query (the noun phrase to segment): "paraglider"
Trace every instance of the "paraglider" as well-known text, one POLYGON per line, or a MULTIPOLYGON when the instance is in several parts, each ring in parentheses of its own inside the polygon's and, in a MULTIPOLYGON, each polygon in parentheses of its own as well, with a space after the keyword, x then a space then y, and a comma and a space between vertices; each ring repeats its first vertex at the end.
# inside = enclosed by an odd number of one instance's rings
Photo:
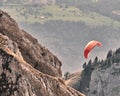
POLYGON ((84 51, 84 56, 87 60, 89 52, 93 50, 92 49, 96 46, 102 46, 102 44, 98 41, 93 40, 91 41, 85 46, 84 51))

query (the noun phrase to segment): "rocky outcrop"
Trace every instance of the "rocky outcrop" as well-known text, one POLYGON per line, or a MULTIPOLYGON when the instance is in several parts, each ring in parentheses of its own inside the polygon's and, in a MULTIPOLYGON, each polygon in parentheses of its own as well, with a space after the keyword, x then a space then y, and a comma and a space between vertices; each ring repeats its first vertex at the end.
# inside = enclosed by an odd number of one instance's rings
POLYGON ((34 38, 29 34, 23 30, 19 29, 19 28, 16 22, 6 13, 0 10, 0 12, 2 15, 0 18, 0 33, 1 33, 7 36, 18 45, 18 47, 25 61, 31 65, 38 70, 46 74, 48 74, 52 76, 60 77, 62 76, 61 67, 62 64, 61 63, 56 56, 51 53, 47 48, 43 47, 38 43, 37 39, 34 38))
POLYGON ((73 89, 65 85, 64 81, 57 77, 54 77, 43 73, 37 70, 31 66, 31 65, 26 62, 22 56, 21 52, 19 50, 19 46, 13 41, 8 38, 8 37, 1 34, 0 35, 0 96, 84 96, 84 95, 73 89))
MULTIPOLYGON (((70 86, 79 91, 81 87, 80 85, 81 75, 82 72, 78 72, 71 74, 69 77, 69 79, 65 80, 66 85, 70 86)), ((84 88, 83 87, 83 89, 84 89, 84 88)), ((82 90, 81 89, 81 91, 82 91, 82 90)))
POLYGON ((85 63, 83 67, 84 67, 84 69, 81 74, 82 75, 77 75, 76 78, 77 81, 74 80, 74 76, 72 76, 68 81, 67 79, 66 84, 78 90, 79 91, 83 92, 87 96, 120 96, 120 91, 119 93, 120 87, 120 48, 118 49, 114 52, 113 52, 110 50, 107 55, 106 59, 104 60, 99 61, 97 57, 95 59, 92 63, 91 61, 87 64, 85 63), (83 85, 85 86, 82 86, 83 85))
POLYGON ((89 86, 89 90, 91 90, 87 92, 88 96, 119 96, 120 94, 119 89, 120 91, 120 78, 119 80, 120 76, 120 48, 118 49, 113 53, 111 52, 113 51, 110 51, 108 52, 106 60, 102 61, 97 64, 98 65, 96 69, 95 67, 95 70, 92 72, 91 79, 89 86))
POLYGON ((85 69, 80 72, 74 73, 69 77, 71 78, 65 81, 66 85, 70 86, 79 91, 84 93, 85 95, 89 90, 89 84, 91 80, 91 75, 93 70, 92 69, 91 64, 91 60, 86 67, 85 65, 85 69))

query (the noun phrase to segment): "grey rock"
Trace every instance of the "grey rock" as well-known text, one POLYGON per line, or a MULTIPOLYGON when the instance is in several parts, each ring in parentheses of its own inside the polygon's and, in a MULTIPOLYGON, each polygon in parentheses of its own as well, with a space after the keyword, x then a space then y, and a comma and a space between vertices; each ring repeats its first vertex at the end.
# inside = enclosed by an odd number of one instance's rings
POLYGON ((74 73, 74 74, 71 78, 66 81, 66 84, 74 88, 79 91, 84 93, 87 96, 120 96, 120 90, 119 92, 120 88, 120 48, 119 48, 104 60, 99 61, 95 62, 91 62, 91 64, 89 63, 85 66, 83 71, 81 73, 77 74, 74 73))

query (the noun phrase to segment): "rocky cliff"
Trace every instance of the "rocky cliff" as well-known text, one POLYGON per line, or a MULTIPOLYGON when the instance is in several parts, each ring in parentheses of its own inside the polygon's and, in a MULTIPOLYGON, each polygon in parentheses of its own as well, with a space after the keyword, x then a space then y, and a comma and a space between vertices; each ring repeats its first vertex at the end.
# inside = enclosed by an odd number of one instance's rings
POLYGON ((12 41, 16 42, 21 53, 24 59, 35 68, 39 70, 44 73, 54 76, 60 77, 62 76, 61 67, 62 64, 61 63, 56 56, 53 55, 47 48, 43 47, 39 44, 38 45, 38 41, 29 34, 23 30, 19 29, 19 28, 16 22, 6 13, 2 11, 0 11, 0 12, 2 15, 0 18, 0 33, 1 33, 9 37, 12 41))
POLYGON ((91 59, 87 65, 86 62, 83 66, 84 70, 83 69, 82 73, 77 74, 73 75, 70 79, 66 80, 66 84, 78 90, 79 91, 83 92, 87 96, 120 96, 120 90, 119 92, 120 88, 120 48, 115 51, 116 52, 109 51, 105 60, 101 60, 101 61, 96 57, 94 61, 92 63, 91 59), (76 80, 75 78, 76 76, 76 80))
POLYGON ((23 30, 19 29, 19 28, 16 22, 6 13, 0 10, 0 96, 84 96, 83 94, 70 87, 67 86, 61 78, 62 74, 61 69, 61 63, 56 56, 53 55, 49 50, 44 47, 41 46, 36 39, 23 30))

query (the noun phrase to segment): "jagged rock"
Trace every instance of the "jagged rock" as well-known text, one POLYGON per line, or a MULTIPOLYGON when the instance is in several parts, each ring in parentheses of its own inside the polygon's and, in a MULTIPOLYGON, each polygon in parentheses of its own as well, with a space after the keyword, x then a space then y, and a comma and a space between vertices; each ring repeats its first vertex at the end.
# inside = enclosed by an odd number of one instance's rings
POLYGON ((12 41, 16 42, 21 53, 26 62, 27 62, 33 66, 33 67, 42 72, 50 75, 60 77, 62 76, 61 67, 62 64, 61 63, 56 56, 51 53, 47 48, 43 47, 39 44, 38 43, 37 39, 34 38, 29 34, 23 30, 19 29, 19 28, 16 22, 6 13, 1 10, 0 9, 0 13, 3 15, 0 17, 0 33, 1 33, 9 37, 12 41))
POLYGON ((89 86, 90 91, 88 91, 87 95, 90 96, 120 96, 120 91, 119 93, 120 87, 120 48, 116 50, 113 54, 114 55, 112 55, 105 60, 99 63, 98 66, 100 67, 94 68, 96 69, 92 72, 91 76, 91 80, 89 86))
POLYGON ((13 41, 8 38, 8 37, 1 35, 0 34, 1 41, 4 41, 5 39, 6 43, 2 43, 0 46, 0 96, 86 96, 73 89, 72 88, 65 85, 64 81, 57 77, 54 77, 43 73, 39 71, 34 68, 29 64, 22 58, 22 55, 19 50, 19 46, 13 41))
POLYGON ((119 92, 120 88, 120 48, 118 49, 113 53, 111 50, 112 54, 111 54, 109 50, 108 54, 110 53, 109 57, 107 54, 107 58, 104 60, 99 61, 95 63, 95 62, 88 63, 84 69, 81 74, 74 74, 71 78, 66 81, 66 84, 85 94, 87 95, 85 96, 120 96, 120 90, 119 92))
POLYGON ((65 81, 66 83, 66 85, 70 86, 79 91, 85 94, 89 91, 89 84, 91 79, 91 75, 93 70, 93 68, 91 64, 92 64, 91 59, 88 64, 89 65, 87 65, 83 68, 85 69, 80 72, 74 73, 69 77, 71 78, 65 81))

